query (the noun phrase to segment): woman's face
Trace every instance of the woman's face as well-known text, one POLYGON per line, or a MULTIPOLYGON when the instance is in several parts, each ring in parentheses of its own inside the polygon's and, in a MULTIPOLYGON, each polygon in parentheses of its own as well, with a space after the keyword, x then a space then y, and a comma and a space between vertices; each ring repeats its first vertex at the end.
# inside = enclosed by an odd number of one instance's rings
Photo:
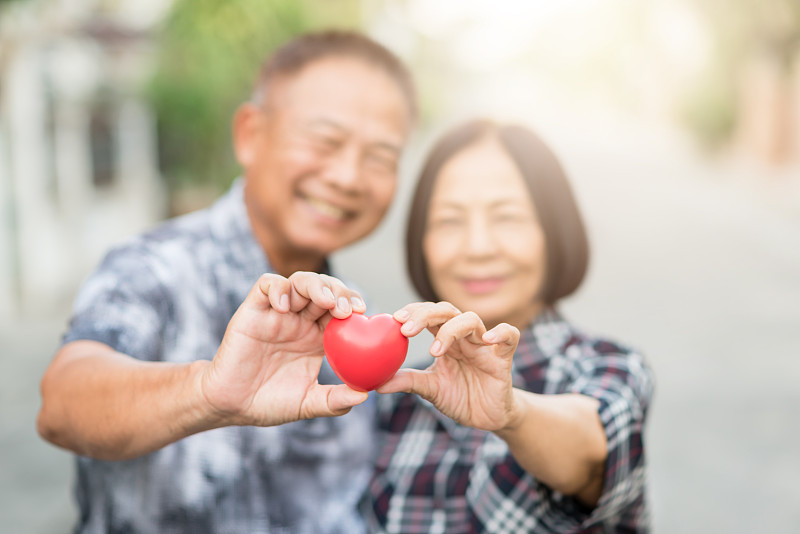
POLYGON ((523 178, 513 161, 495 139, 487 138, 456 153, 441 169, 433 189, 423 247, 433 288, 442 299, 450 302, 463 311, 475 311, 490 328, 503 321, 522 329, 532 320, 542 307, 540 295, 545 277, 545 237, 523 178))

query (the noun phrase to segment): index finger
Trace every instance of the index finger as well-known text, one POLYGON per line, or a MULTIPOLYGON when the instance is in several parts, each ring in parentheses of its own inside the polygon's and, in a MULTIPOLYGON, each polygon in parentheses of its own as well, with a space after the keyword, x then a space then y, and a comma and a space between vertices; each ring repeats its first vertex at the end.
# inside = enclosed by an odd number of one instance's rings
POLYGON ((357 292, 346 287, 343 282, 331 276, 310 272, 297 272, 288 277, 292 287, 292 292, 290 296, 290 306, 292 311, 307 313, 315 320, 330 311, 332 315, 338 318, 347 318, 353 311, 360 312, 365 311, 366 307, 362 298, 357 292))
POLYGON ((393 316, 397 320, 404 324, 401 328, 401 333, 407 337, 412 337, 420 333, 423 329, 427 329, 436 335, 440 326, 449 320, 461 313, 453 304, 445 301, 435 303, 431 302, 417 303, 412 303, 397 311, 393 316))

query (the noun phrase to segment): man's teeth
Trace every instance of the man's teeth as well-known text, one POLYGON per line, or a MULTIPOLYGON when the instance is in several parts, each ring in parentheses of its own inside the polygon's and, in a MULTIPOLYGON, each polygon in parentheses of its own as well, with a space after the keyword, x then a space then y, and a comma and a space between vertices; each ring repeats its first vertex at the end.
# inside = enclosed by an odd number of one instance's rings
POLYGON ((307 197, 307 200, 315 210, 326 216, 341 220, 347 219, 348 212, 322 200, 309 197, 307 197))

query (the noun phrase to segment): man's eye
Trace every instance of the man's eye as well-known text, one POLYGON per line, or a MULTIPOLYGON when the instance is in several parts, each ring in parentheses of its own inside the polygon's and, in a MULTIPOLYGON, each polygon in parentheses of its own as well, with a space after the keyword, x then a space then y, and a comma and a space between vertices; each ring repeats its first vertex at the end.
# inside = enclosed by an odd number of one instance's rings
POLYGON ((310 140, 311 145, 318 149, 327 150, 335 150, 340 144, 339 140, 335 138, 331 137, 319 136, 312 136, 310 140))
POLYGON ((366 158, 366 162, 372 167, 384 169, 388 170, 392 170, 396 169, 397 163, 397 159, 391 156, 386 155, 382 154, 376 154, 368 154, 366 158))

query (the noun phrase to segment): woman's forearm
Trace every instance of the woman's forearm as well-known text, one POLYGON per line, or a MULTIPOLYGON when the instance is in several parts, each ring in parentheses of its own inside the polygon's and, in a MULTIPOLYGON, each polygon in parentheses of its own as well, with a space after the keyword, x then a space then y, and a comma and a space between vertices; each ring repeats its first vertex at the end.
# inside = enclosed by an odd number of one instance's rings
POLYGON ((495 433, 506 441, 513 456, 522 467, 538 480, 563 494, 576 496, 583 502, 592 506, 596 504, 602 492, 607 445, 605 432, 598 414, 598 401, 588 396, 577 394, 545 395, 532 393, 514 388, 518 410, 509 426, 495 433))
POLYGON ((48 441, 82 455, 109 460, 129 459, 151 452, 191 434, 219 426, 220 422, 204 401, 198 382, 202 366, 211 362, 204 361, 182 364, 143 362, 117 352, 103 344, 90 341, 77 341, 64 346, 59 352, 42 380, 42 405, 37 422, 39 433, 48 441))

